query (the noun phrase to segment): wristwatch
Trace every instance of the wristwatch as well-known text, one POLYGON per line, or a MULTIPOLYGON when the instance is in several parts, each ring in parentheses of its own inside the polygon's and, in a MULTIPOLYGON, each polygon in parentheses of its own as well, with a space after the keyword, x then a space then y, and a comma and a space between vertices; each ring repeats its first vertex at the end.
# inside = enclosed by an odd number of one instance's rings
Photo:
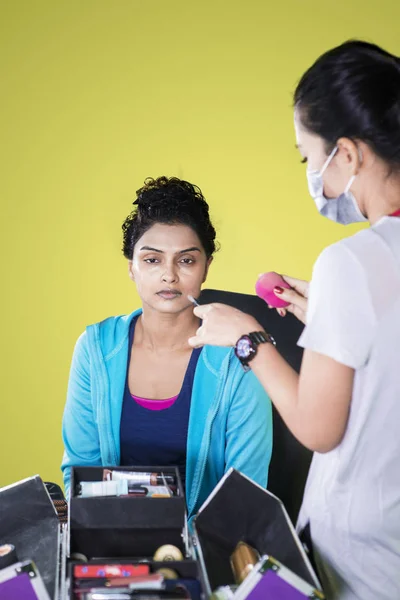
POLYGON ((276 346, 276 341, 272 336, 264 331, 260 331, 258 332, 253 332, 247 335, 243 335, 238 341, 235 346, 235 355, 240 361, 245 371, 251 370, 248 363, 256 356, 259 344, 270 343, 276 346))

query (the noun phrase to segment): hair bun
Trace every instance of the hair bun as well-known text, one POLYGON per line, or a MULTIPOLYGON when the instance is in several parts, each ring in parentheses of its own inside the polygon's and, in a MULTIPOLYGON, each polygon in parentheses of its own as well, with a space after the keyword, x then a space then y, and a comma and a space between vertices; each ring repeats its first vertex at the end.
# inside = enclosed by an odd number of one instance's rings
POLYGON ((188 182, 173 177, 169 179, 165 177, 161 177, 155 180, 151 178, 147 178, 144 183, 144 186, 137 191, 137 198, 133 203, 137 208, 139 215, 155 217, 166 211, 179 212, 180 210, 198 215, 203 214, 208 215, 208 206, 199 188, 188 182))
POLYGON ((136 198, 133 204, 135 208, 125 221, 123 225, 124 241, 123 254, 130 260, 133 255, 133 249, 137 240, 148 228, 157 223, 170 224, 181 224, 189 226, 197 233, 208 258, 215 252, 215 230, 210 220, 208 205, 199 187, 184 180, 174 177, 168 178, 163 176, 156 179, 150 178, 146 179, 143 186, 136 193, 136 198))

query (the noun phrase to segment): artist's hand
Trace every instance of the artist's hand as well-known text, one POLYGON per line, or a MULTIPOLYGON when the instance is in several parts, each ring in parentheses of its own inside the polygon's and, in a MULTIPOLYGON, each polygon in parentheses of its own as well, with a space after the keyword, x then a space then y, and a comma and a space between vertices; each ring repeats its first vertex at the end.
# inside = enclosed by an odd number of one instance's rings
POLYGON ((195 336, 189 339, 189 344, 193 347, 200 347, 205 345, 226 346, 234 346, 241 336, 255 331, 259 331, 263 329, 253 317, 234 308, 227 305, 216 303, 198 306, 194 310, 194 314, 202 320, 202 325, 197 331, 195 336))
POLYGON ((282 277, 291 287, 291 289, 279 288, 275 288, 274 292, 276 296, 290 303, 288 307, 276 309, 281 316, 285 316, 287 311, 293 313, 298 319, 304 323, 306 323, 306 317, 308 301, 309 282, 282 275, 282 277))

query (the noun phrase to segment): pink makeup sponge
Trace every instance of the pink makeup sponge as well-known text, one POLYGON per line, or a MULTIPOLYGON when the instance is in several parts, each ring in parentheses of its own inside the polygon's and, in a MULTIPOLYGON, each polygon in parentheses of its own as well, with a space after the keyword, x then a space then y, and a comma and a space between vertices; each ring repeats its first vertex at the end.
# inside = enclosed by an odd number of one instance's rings
POLYGON ((256 294, 266 302, 266 303, 275 308, 283 308, 289 306, 289 303, 276 296, 273 291, 275 287, 290 289, 289 285, 277 272, 269 272, 261 275, 257 280, 255 288, 256 294))

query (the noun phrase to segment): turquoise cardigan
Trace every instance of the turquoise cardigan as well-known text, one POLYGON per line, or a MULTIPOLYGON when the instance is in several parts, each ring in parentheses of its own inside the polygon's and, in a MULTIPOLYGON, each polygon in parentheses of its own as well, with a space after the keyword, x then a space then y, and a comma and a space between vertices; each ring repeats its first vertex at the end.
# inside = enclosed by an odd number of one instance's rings
MULTIPOLYGON (((186 497, 189 518, 195 514, 227 470, 232 467, 240 471, 265 488, 267 484, 268 471, 272 448, 272 410, 269 398, 252 372, 244 372, 232 349, 209 346, 205 346, 198 361, 193 386, 188 430, 186 468, 186 497)), ((68 498, 71 466, 120 465, 120 423, 127 365, 129 328, 132 318, 141 314, 140 310, 126 316, 111 317, 100 323, 89 326, 77 341, 73 356, 62 428, 65 449, 62 464, 65 489, 68 498)))

